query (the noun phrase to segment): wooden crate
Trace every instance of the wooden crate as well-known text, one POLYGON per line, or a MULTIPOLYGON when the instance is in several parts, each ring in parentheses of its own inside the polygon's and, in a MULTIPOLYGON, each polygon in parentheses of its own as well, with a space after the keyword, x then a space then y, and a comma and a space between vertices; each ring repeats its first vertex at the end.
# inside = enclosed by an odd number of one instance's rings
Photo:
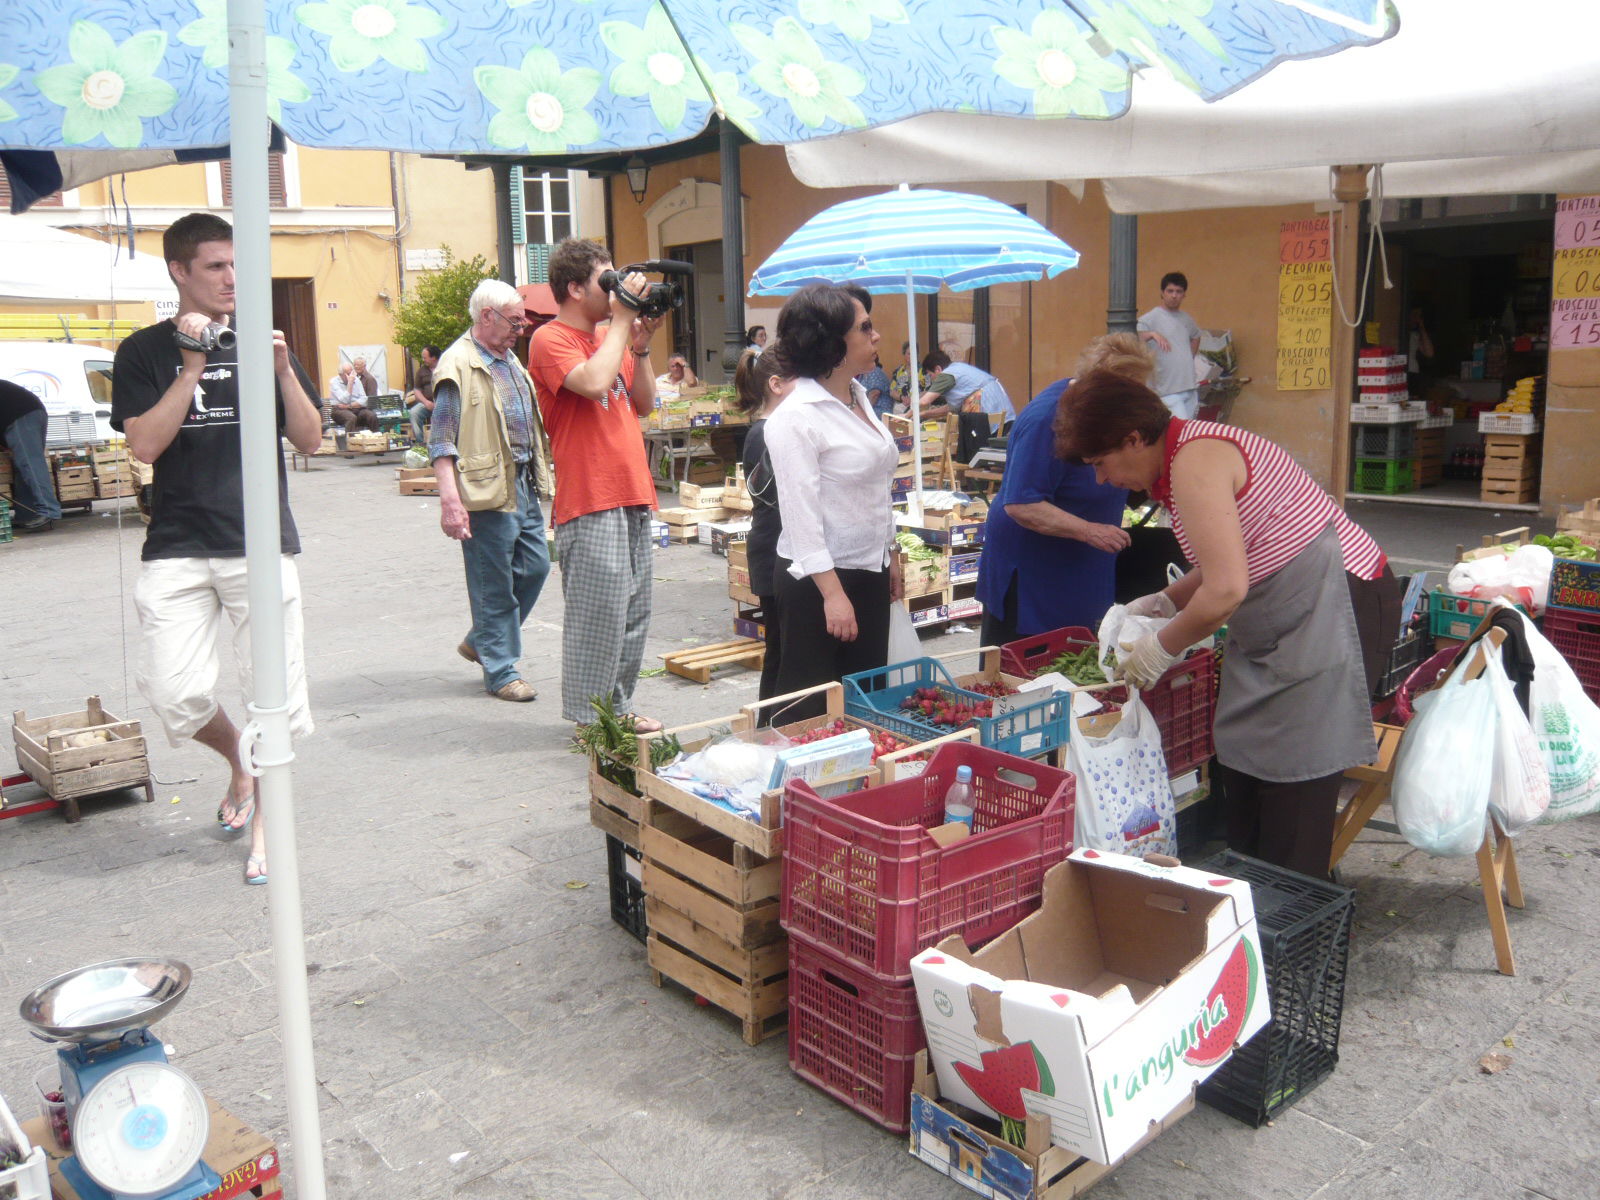
POLYGON ((140 486, 130 478, 123 480, 111 479, 97 480, 94 490, 94 499, 107 499, 136 496, 140 486))
POLYGON ((1569 532, 1577 535, 1587 544, 1600 546, 1600 498, 1593 498, 1586 501, 1582 509, 1559 513, 1557 517, 1557 531, 1562 532, 1569 532))
POLYGON ((727 945, 686 916, 646 894, 647 958, 656 987, 670 979, 739 1020, 743 1042, 752 1046, 786 1029, 788 1001, 788 945, 786 937, 754 950, 740 950, 727 945))
POLYGON ((14 712, 13 735, 19 766, 53 798, 63 803, 69 823, 79 820, 78 797, 136 786, 144 787, 147 803, 154 799, 145 739, 138 721, 122 721, 105 711, 97 695, 87 698, 85 710, 30 719, 22 709, 14 712), (82 746, 68 745, 68 739, 86 733, 104 733, 107 739, 82 746))
POLYGON ((396 468, 399 494, 404 496, 413 495, 424 495, 435 496, 439 494, 437 479, 432 468, 402 468, 396 468))
POLYGON ((724 507, 723 502, 725 485, 710 486, 689 482, 679 484, 679 506, 688 509, 720 509, 724 507))
MULTIPOLYGON (((208 1095, 209 1129, 203 1160, 223 1177, 220 1186, 205 1196, 202 1200, 234 1200, 238 1198, 257 1198, 264 1200, 282 1196, 281 1157, 275 1144, 230 1113, 208 1095)), ((78 1193, 59 1172, 59 1164, 68 1153, 57 1146, 41 1116, 22 1124, 23 1131, 33 1143, 43 1147, 49 1161, 50 1188, 53 1200, 80 1200, 78 1193)))
POLYGON ((641 848, 640 826, 644 815, 644 798, 627 790, 601 774, 596 763, 592 759, 589 774, 591 825, 636 850, 641 848))
POLYGON ((1537 499, 1538 487, 1536 481, 1530 480, 1517 481, 1491 480, 1485 479, 1482 484, 1480 494, 1481 500, 1488 503, 1517 504, 1532 503, 1537 499))

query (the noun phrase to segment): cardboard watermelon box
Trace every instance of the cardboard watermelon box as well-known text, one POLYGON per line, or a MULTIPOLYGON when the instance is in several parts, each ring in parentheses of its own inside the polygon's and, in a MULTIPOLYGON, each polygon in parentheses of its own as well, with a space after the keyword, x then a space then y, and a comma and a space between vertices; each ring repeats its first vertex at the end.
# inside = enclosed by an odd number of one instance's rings
POLYGON ((1049 1116, 1052 1143, 1099 1163, 1113 1164, 1192 1097, 1194 1089, 1270 1019, 1269 1004, 1249 884, 1185 868, 1082 848, 1046 874, 1041 909, 976 952, 954 935, 910 960, 940 1095, 1022 1129, 1030 1116, 1049 1116))

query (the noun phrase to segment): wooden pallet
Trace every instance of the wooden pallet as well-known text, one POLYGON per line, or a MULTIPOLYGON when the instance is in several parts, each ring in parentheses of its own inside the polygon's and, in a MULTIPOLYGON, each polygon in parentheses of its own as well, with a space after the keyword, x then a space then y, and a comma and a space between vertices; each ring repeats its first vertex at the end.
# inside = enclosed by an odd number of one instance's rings
POLYGON ((659 654, 669 672, 702 684, 708 684, 716 668, 728 665, 739 665, 758 672, 763 667, 765 647, 763 642, 752 639, 741 638, 730 641, 711 644, 691 649, 659 654))

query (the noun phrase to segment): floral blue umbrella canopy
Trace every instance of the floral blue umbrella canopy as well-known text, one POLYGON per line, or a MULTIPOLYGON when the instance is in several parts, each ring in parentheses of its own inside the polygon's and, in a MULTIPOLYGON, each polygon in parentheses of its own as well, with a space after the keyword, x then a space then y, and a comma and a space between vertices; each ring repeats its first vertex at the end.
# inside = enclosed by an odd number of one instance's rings
MULTIPOLYGON (((1111 118, 1126 110, 1130 72, 1157 64, 1206 98, 1223 96, 1285 59, 1318 55, 1387 37, 1398 21, 1383 0, 970 0, 641 0, 267 0, 264 54, 269 116, 301 145, 431 152, 549 154, 644 148, 692 138, 718 111, 757 143, 789 143, 934 111, 970 111, 1038 117, 1111 118)), ((227 0, 31 0, 0 11, 0 147, 69 153, 82 148, 179 152, 227 145, 227 0)))

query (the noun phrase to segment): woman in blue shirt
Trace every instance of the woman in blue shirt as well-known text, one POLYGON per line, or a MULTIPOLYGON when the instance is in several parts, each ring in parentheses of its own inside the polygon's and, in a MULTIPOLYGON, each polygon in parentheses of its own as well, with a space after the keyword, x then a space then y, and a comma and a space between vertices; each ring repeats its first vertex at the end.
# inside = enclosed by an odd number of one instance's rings
MULTIPOLYGON (((1059 400, 1071 380, 1053 382, 1025 407, 1010 430, 1004 474, 987 519, 976 595, 984 606, 981 645, 999 645, 1066 626, 1096 628, 1114 599, 1116 556, 1131 540, 1120 523, 1127 496, 1126 490, 1096 482, 1094 468, 1055 458, 1053 426, 1059 400)), ((1124 333, 1096 337, 1079 360, 1077 374, 1104 368, 1146 383, 1155 365, 1137 335, 1124 333)))

